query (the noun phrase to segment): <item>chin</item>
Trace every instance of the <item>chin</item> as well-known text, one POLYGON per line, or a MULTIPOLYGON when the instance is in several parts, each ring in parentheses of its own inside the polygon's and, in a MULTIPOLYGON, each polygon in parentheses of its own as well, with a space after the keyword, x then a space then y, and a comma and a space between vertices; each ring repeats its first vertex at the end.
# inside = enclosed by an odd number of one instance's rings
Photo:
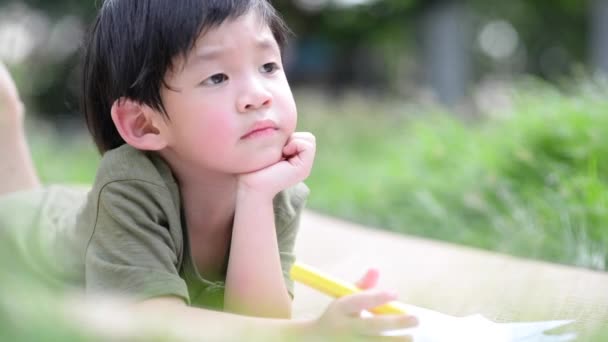
POLYGON ((279 162, 283 159, 282 151, 278 151, 278 153, 269 153, 266 155, 251 161, 248 166, 246 173, 250 172, 254 172, 271 166, 279 162))

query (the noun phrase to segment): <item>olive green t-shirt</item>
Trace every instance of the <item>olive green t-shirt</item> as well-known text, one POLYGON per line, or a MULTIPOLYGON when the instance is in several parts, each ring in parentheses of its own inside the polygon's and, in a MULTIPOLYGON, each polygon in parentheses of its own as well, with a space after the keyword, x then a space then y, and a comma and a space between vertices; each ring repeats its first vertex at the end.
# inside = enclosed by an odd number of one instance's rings
MULTIPOLYGON (((48 247, 49 253, 42 253, 42 259, 61 260, 42 267, 52 269, 66 281, 77 286, 82 284, 88 293, 112 293, 140 300, 160 296, 175 296, 194 306, 221 309, 223 305, 224 281, 208 281, 198 273, 191 254, 185 222, 181 213, 182 207, 179 188, 168 165, 156 154, 139 151, 126 144, 105 154, 101 161, 95 183, 87 195, 83 206, 79 201, 78 191, 65 191, 55 188, 20 195, 40 198, 44 195, 46 199, 35 202, 41 207, 39 217, 29 229, 30 233, 21 232, 19 239, 24 246, 36 241, 30 248, 48 247), (63 210, 47 210, 59 206, 63 210)), ((274 200, 275 223, 280 256, 284 277, 288 291, 293 297, 293 283, 289 276, 289 270, 295 259, 293 249, 298 228, 300 213, 304 206, 309 190, 301 183, 278 194, 274 200)), ((0 222, 6 222, 6 217, 0 211, 0 222)))

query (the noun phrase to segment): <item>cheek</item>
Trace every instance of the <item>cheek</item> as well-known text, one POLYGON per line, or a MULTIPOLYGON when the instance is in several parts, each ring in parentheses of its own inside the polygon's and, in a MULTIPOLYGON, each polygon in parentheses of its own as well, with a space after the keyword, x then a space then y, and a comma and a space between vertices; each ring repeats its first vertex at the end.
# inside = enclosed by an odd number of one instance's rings
POLYGON ((288 85, 281 91, 278 103, 277 103, 281 114, 283 115, 282 120, 285 128, 290 130, 294 132, 297 124, 297 109, 295 101, 291 92, 288 85))
POLYGON ((297 124, 297 112, 294 105, 292 110, 290 111, 288 116, 286 120, 286 127, 288 131, 290 134, 294 132, 295 132, 297 124))
POLYGON ((196 135, 200 136, 200 138, 207 140, 220 141, 227 142, 235 139, 236 129, 234 121, 230 119, 230 114, 214 112, 215 113, 200 113, 199 117, 192 121, 187 129, 197 132, 196 135))
POLYGON ((289 119, 290 126, 291 132, 292 133, 296 130, 297 124, 297 109, 295 103, 292 101, 289 119))
POLYGON ((237 132, 234 121, 230 119, 230 114, 225 113, 218 111, 210 111, 199 108, 187 112, 182 112, 182 117, 175 120, 175 138, 184 142, 189 145, 196 144, 203 144, 200 146, 211 146, 214 148, 225 146, 235 139, 237 132))

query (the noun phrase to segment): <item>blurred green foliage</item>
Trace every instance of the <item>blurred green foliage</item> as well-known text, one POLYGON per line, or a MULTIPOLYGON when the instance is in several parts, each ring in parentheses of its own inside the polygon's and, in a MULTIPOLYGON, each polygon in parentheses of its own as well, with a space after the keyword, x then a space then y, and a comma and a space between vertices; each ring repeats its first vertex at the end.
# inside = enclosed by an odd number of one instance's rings
POLYGON ((0 296, 0 341, 13 341, 17 342, 36 341, 58 342, 63 341, 92 341, 82 329, 77 329, 59 310, 62 297, 56 286, 51 285, 37 272, 33 271, 28 262, 32 257, 23 254, 19 243, 14 240, 14 234, 6 234, 8 227, 0 227, 0 282, 2 289, 0 296))
MULTIPOLYGON (((589 5, 592 0, 531 0, 491 1, 469 0, 380 0, 366 4, 346 8, 328 5, 316 11, 306 11, 293 0, 273 2, 296 34, 296 39, 312 44, 305 47, 314 50, 318 48, 324 52, 312 58, 307 54, 305 58, 326 64, 324 71, 326 75, 316 75, 318 84, 326 84, 328 77, 332 88, 348 87, 357 82, 361 86, 382 92, 394 91, 400 94, 418 81, 410 76, 416 75, 424 61, 416 61, 420 42, 420 19, 431 6, 452 1, 460 2, 469 8, 472 27, 470 47, 475 68, 472 78, 477 80, 487 73, 501 68, 501 64, 483 55, 475 45, 475 36, 489 21, 502 20, 510 22, 517 31, 522 49, 524 62, 516 71, 531 73, 554 79, 570 72, 573 65, 585 64, 588 59, 589 5)), ((73 53, 60 60, 51 61, 44 57, 44 44, 20 66, 18 75, 28 86, 27 98, 31 108, 54 120, 58 117, 65 118, 78 117, 78 53, 73 53)), ((58 0, 52 2, 40 0, 0 0, 0 11, 10 4, 24 4, 48 17, 52 25, 67 17, 76 17, 85 29, 91 22, 103 1, 58 0)), ((303 75, 312 75, 304 70, 303 75)))
MULTIPOLYGON (((521 256, 604 270, 608 268, 608 142, 608 95, 603 85, 587 85, 568 95, 542 82, 523 81, 513 96, 513 108, 497 109, 495 116, 474 122, 466 122, 438 108, 408 106, 398 102, 370 100, 359 96, 345 99, 340 105, 317 96, 299 95, 300 129, 312 131, 318 138, 318 151, 313 173, 307 182, 313 191, 308 206, 322 212, 390 230, 458 243, 521 256)), ((35 160, 44 182, 92 182, 98 159, 93 146, 79 138, 59 137, 50 132, 31 134, 35 160)))
POLYGON ((318 113, 331 112, 330 116, 310 112, 306 105, 302 106, 304 126, 312 128, 318 138, 318 155, 314 171, 308 182, 313 192, 308 206, 320 211, 399 232, 434 238, 530 258, 534 258, 604 270, 608 268, 608 180, 608 117, 604 114, 608 108, 606 92, 595 86, 580 90, 575 95, 566 95, 547 85, 526 81, 514 95, 514 108, 500 112, 502 117, 471 123, 464 122, 441 110, 423 109, 412 116, 412 110, 390 118, 384 105, 353 99, 339 109, 323 107, 317 109, 318 113))

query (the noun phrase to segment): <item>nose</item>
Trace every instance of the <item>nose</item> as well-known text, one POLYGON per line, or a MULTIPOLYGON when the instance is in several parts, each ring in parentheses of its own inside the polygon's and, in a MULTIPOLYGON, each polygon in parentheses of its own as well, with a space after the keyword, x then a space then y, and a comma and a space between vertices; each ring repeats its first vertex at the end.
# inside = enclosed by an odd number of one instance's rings
POLYGON ((243 113, 254 110, 258 110, 265 107, 269 107, 272 103, 272 95, 270 91, 264 87, 263 82, 259 80, 251 79, 246 82, 243 87, 240 95, 237 100, 237 108, 238 112, 243 113))

